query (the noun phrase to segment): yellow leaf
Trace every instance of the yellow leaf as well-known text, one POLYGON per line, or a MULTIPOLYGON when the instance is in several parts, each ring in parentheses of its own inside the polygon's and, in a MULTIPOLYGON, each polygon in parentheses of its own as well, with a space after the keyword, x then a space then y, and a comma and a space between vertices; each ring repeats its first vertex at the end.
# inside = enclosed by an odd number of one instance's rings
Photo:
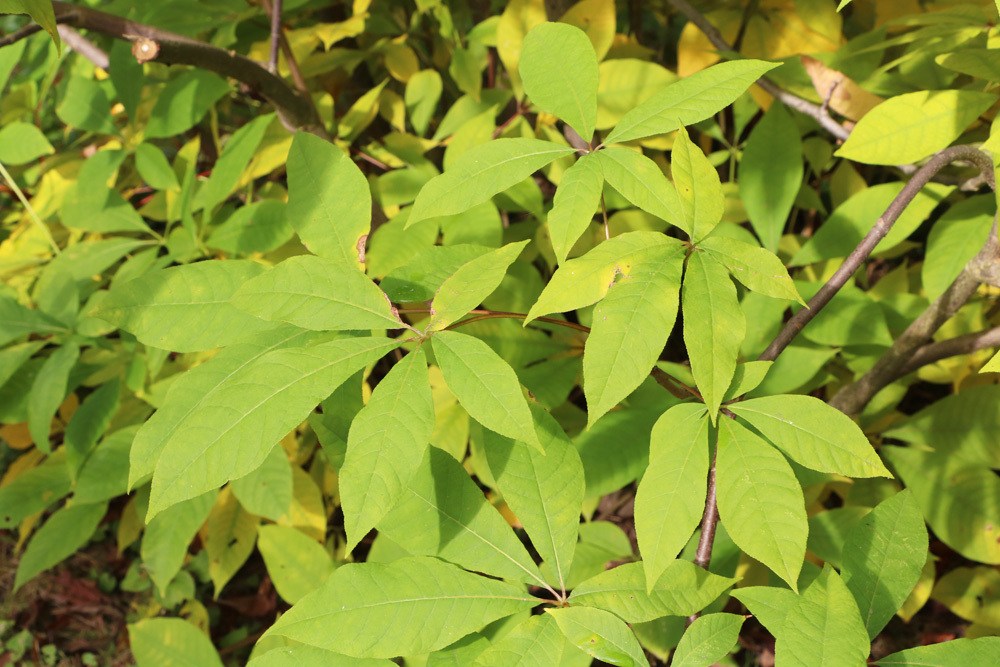
POLYGON ((278 520, 278 524, 296 528, 321 543, 325 540, 327 519, 321 492, 311 477, 300 468, 295 467, 293 471, 293 500, 288 512, 278 520))
POLYGON ((119 520, 116 539, 119 554, 123 553, 125 549, 136 541, 140 535, 144 527, 143 515, 145 514, 145 507, 139 507, 138 494, 132 496, 125 505, 119 520))
POLYGON ((216 599, 225 585, 246 561, 252 553, 256 539, 259 519, 243 509, 228 486, 219 494, 206 522, 200 530, 202 540, 208 555, 208 571, 214 585, 216 599))
POLYGON ((593 46, 599 62, 605 57, 613 44, 616 32, 616 13, 614 0, 580 0, 566 11, 559 21, 578 27, 586 33, 593 46))
MULTIPOLYGON (((721 59, 716 48, 698 27, 689 22, 683 28, 678 42, 677 51, 678 64, 677 68, 679 77, 687 77, 716 63, 721 59)), ((718 29, 727 43, 732 44, 737 36, 742 20, 742 10, 719 10, 706 15, 707 20, 718 29)))
POLYGON ((547 19, 544 0, 510 0, 497 24, 496 35, 496 46, 498 54, 506 69, 515 93, 520 98, 523 94, 518 68, 525 35, 534 27, 547 19))
POLYGON ((401 132, 405 131, 405 126, 406 110, 403 98, 392 90, 387 89, 383 91, 379 101, 378 113, 382 117, 395 129, 401 132))
POLYGON ((386 49, 384 59, 385 66, 392 77, 401 82, 406 83, 410 78, 414 74, 419 70, 419 62, 416 54, 411 47, 401 43, 392 43, 386 49))
POLYGON ((359 135, 374 119, 378 111, 378 100, 389 79, 387 78, 374 88, 368 91, 357 100, 340 120, 338 127, 338 136, 350 142, 359 135))
POLYGON ((0 428, 0 439, 3 439, 13 450, 24 450, 30 447, 33 443, 27 427, 27 423, 23 423, 5 425, 0 428))
POLYGON ((809 56, 800 56, 801 61, 813 84, 814 88, 821 99, 826 99, 832 88, 834 91, 829 103, 830 108, 837 113, 852 120, 857 121, 874 107, 881 103, 885 99, 865 90, 844 74, 828 67, 820 61, 809 56))
POLYGON ((325 50, 329 50, 331 46, 340 41, 347 38, 354 37, 364 32, 367 17, 367 13, 356 15, 344 21, 334 23, 320 24, 308 29, 312 31, 323 42, 325 50))

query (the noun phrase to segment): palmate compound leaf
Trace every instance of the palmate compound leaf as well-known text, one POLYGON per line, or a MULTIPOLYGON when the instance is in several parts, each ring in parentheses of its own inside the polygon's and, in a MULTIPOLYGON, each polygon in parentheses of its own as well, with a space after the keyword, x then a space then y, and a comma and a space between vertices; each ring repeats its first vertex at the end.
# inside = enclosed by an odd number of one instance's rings
POLYGON ((492 141, 473 148, 461 155, 446 172, 431 179, 420 191, 409 214, 407 227, 425 219, 460 213, 486 201, 495 195, 517 184, 549 163, 573 152, 572 148, 543 140, 523 138, 505 138, 492 141))
POLYGON ((761 247, 723 236, 711 236, 698 243, 699 247, 715 260, 726 268, 734 278, 750 290, 770 297, 803 302, 786 268, 777 255, 761 247))
POLYGON ((483 493, 456 459, 449 453, 437 447, 429 447, 398 503, 378 525, 379 531, 414 555, 435 556, 469 569, 489 575, 544 587, 544 581, 531 557, 502 516, 486 499, 483 493))
POLYGON ((579 453, 555 419, 541 407, 531 406, 544 453, 488 430, 484 431, 484 446, 489 467, 504 500, 520 521, 548 571, 553 573, 555 582, 563 591, 577 543, 580 509, 585 493, 584 472, 579 453))
POLYGON ((690 236, 692 232, 683 214, 679 196, 673 184, 669 181, 655 162, 638 151, 616 146, 611 146, 595 153, 600 165, 605 181, 628 201, 638 208, 662 219, 680 228, 690 236))
POLYGON ((525 37, 519 64, 519 71, 526 94, 538 109, 552 114, 565 121, 587 142, 591 141, 596 121, 597 109, 598 65, 596 54, 587 34, 578 28, 564 23, 544 22, 532 28, 525 37))
POLYGON ((307 132, 298 132, 293 139, 287 160, 288 188, 288 203, 287 218, 306 247, 314 254, 339 261, 346 266, 357 268, 363 264, 364 244, 370 229, 371 215, 371 195, 367 181, 362 173, 346 153, 333 144, 307 132))
POLYGON ((129 489, 133 489, 152 473, 166 444, 191 415, 203 410, 214 401, 217 394, 226 387, 231 378, 238 377, 262 357, 273 351, 288 347, 301 347, 331 339, 331 335, 306 331, 290 326, 284 326, 260 335, 253 340, 228 346, 211 359, 187 371, 172 383, 164 401, 156 412, 145 421, 137 433, 129 454, 129 489))
POLYGON ((371 279, 342 261, 310 255, 303 255, 287 259, 269 270, 245 282, 232 297, 231 303, 241 310, 263 320, 289 323, 306 329, 331 331, 400 328, 404 326, 394 311, 388 298, 371 279))
POLYGON ((203 402, 186 414, 164 445, 154 470, 148 515, 149 519, 171 505, 239 478, 257 468, 280 438, 304 420, 315 406, 355 372, 380 358, 399 343, 382 337, 341 338, 309 347, 280 349, 268 352, 230 376, 215 393, 210 402, 203 402))
POLYGON ((739 303, 736 289, 725 268, 703 253, 696 252, 689 255, 682 290, 683 336, 690 358, 692 373, 713 421, 716 417, 724 395, 733 380, 741 345, 746 332, 746 320, 739 303))
POLYGON ((484 426, 503 435, 540 448, 541 444, 535 431, 531 413, 517 377, 510 365, 500 357, 485 343, 477 338, 453 331, 440 331, 433 335, 432 344, 436 359, 448 386, 460 403, 473 418, 484 426))
POLYGON ((592 328, 586 342, 583 361, 583 386, 588 408, 588 427, 594 423, 638 387, 648 375, 663 350, 676 318, 685 247, 679 242, 668 239, 668 244, 651 248, 637 257, 630 273, 619 277, 594 310, 592 328))
POLYGON ((496 250, 475 258, 464 264, 441 284, 431 304, 432 316, 426 330, 435 331, 443 329, 465 315, 493 293, 500 284, 507 271, 530 241, 525 241, 508 244, 496 250))
POLYGON ((601 573, 577 585, 570 597, 570 604, 599 608, 612 612, 629 623, 647 622, 666 616, 688 616, 704 608, 735 583, 734 579, 713 574, 688 561, 674 560, 666 566, 651 592, 647 592, 646 579, 641 563, 627 563, 601 573))
POLYGON ((739 633, 745 619, 740 615, 724 613, 716 613, 699 617, 688 627, 677 646, 671 662, 672 667, 710 667, 727 656, 737 644, 739 633))
POLYGON ((703 513, 706 494, 709 465, 709 423, 704 405, 685 403, 671 407, 655 424, 651 433, 649 464, 638 486, 635 501, 635 527, 645 574, 647 591, 651 591, 662 573, 673 563, 680 552, 687 544, 703 513))
POLYGON ((670 84, 624 115, 606 139, 606 143, 623 142, 669 132, 705 119, 729 105, 742 94, 762 75, 780 64, 754 60, 740 60, 716 65, 670 84))
POLYGON ((569 607, 557 609, 545 609, 553 618, 565 637, 579 648, 600 661, 621 667, 648 667, 649 663, 636 637, 631 630, 620 618, 609 612, 602 609, 582 607, 569 607))
POLYGON ((424 456, 434 425, 434 410, 425 353, 419 347, 395 365, 376 387, 368 403, 351 422, 345 459, 339 474, 341 500, 350 551, 390 510, 404 494, 408 483, 424 456))
POLYGON ((798 598, 797 603, 789 609, 780 629, 775 634, 776 639, 775 652, 776 664, 804 664, 834 667, 866 664, 870 649, 868 635, 854 599, 841 578, 830 566, 826 565, 823 571, 798 598))
POLYGON ((726 205, 717 169, 711 163, 699 147, 691 141, 685 128, 681 127, 678 131, 671 152, 671 173, 678 195, 685 222, 684 227, 691 230, 692 240, 697 242, 709 234, 721 220, 726 205))
POLYGON ((584 255, 567 261, 558 268, 525 318, 525 325, 535 318, 556 312, 567 312, 592 305, 605 296, 617 278, 629 275, 644 253, 654 249, 658 252, 679 242, 658 232, 640 231, 621 234, 601 243, 584 255))
POLYGON ((746 553, 771 569, 795 590, 805 554, 808 526, 802 490, 789 464, 779 452, 733 419, 724 418, 719 421, 719 436, 717 460, 717 493, 720 518, 736 545, 746 553))
POLYGON ((590 224, 599 204, 603 187, 604 179, 599 158, 594 154, 588 154, 583 156, 565 171, 554 196, 553 205, 547 216, 547 223, 552 244, 558 263, 562 265, 571 249, 590 224))
POLYGON ((549 667, 562 664, 563 656, 572 653, 578 650, 568 643, 552 616, 547 614, 530 616, 496 640, 476 658, 473 667, 496 667, 500 665, 515 667, 549 667))
POLYGON ((852 419, 817 398, 803 395, 783 395, 750 399, 733 405, 732 411, 748 422, 767 439, 798 463, 810 469, 858 478, 879 477, 892 477, 862 431, 852 419))
POLYGON ((151 272, 129 281, 117 283, 89 314, 115 325, 133 334, 143 343, 156 348, 180 352, 203 351, 230 344, 259 332, 270 330, 275 326, 238 309, 228 302, 241 285, 263 272, 263 266, 248 260, 208 260, 151 272))
POLYGON ((427 653, 444 647, 493 621, 537 605, 541 601, 523 592, 523 587, 479 576, 430 557, 407 557, 385 565, 375 563, 349 564, 338 568, 321 587, 303 598, 276 621, 264 636, 282 636, 297 642, 331 650, 351 656, 386 658, 427 653))
POLYGON ((842 577, 857 603, 869 637, 873 639, 902 605, 917 584, 927 557, 928 537, 922 513, 910 490, 904 490, 881 503, 863 518, 848 534, 843 549, 842 577))

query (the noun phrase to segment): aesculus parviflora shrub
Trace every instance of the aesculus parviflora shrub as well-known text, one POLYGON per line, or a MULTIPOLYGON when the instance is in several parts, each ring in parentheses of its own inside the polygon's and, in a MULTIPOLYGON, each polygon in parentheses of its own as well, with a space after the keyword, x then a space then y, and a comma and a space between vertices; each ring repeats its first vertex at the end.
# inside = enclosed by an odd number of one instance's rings
MULTIPOLYGON (((648 664, 647 653, 673 648, 673 665, 711 665, 732 653, 745 621, 736 600, 775 637, 776 664, 861 665, 868 659, 872 640, 910 600, 929 564, 926 519, 952 549, 983 564, 1000 563, 988 507, 965 522, 953 516, 966 492, 998 498, 987 421, 963 423, 947 398, 881 435, 919 446, 883 448, 890 472, 856 421, 880 389, 898 379, 933 334, 988 278, 996 240, 984 233, 956 266, 939 269, 940 299, 900 306, 891 328, 879 303, 847 282, 867 256, 902 242, 953 189, 928 180, 951 160, 968 160, 991 176, 987 155, 969 147, 945 148, 996 100, 992 92, 960 90, 898 95, 866 114, 836 154, 846 160, 885 166, 929 160, 908 182, 877 185, 845 199, 824 225, 796 248, 781 243, 803 176, 801 134, 790 111, 776 101, 750 132, 739 160, 737 189, 755 236, 728 219, 734 193, 698 140, 716 114, 749 100, 748 89, 780 63, 739 57, 666 83, 609 121, 598 116, 603 69, 592 37, 570 23, 534 22, 508 74, 518 107, 508 127, 495 127, 496 108, 468 115, 469 133, 449 146, 442 174, 424 157, 406 168, 418 183, 392 220, 373 230, 371 184, 349 154, 324 137, 300 130, 287 146, 287 199, 273 187, 253 203, 228 211, 225 204, 265 138, 282 130, 271 114, 254 119, 232 134, 209 179, 196 181, 197 145, 182 147, 173 166, 148 141, 88 158, 58 211, 65 226, 109 235, 74 259, 67 251, 50 262, 34 286, 36 310, 3 296, 6 380, 32 358, 23 423, 47 460, 2 488, 2 527, 16 526, 73 488, 74 498, 50 516, 28 543, 17 577, 18 586, 88 541, 116 495, 132 491, 123 520, 144 531, 139 554, 162 608, 185 598, 187 545, 200 531, 216 595, 257 547, 281 596, 293 605, 258 640, 251 665, 345 664, 388 665, 397 657, 468 664, 648 664), (153 227, 107 184, 130 156, 143 179, 161 191, 165 228, 153 227), (49 430, 74 375, 112 368, 67 423, 62 447, 53 447, 49 430), (637 556, 619 528, 593 517, 597 500, 633 483, 637 556), (341 561, 365 553, 366 561, 334 565, 325 545, 327 474, 343 521, 334 542, 341 561), (122 385, 157 409, 97 440, 123 412, 122 385), (842 390, 827 402, 809 393, 829 383, 826 363, 843 347, 842 390), (929 467, 964 487, 948 504, 921 477, 929 467), (107 290, 76 284, 132 254, 107 290), (836 485, 861 499, 832 509, 821 503, 836 485), (557 186, 542 215, 538 173, 557 186), (309 474, 289 463, 319 443, 309 474), (167 364, 177 364, 167 384, 146 385, 167 364), (84 352, 103 347, 117 351, 111 360, 84 352), (306 423, 312 440, 287 440, 306 423), (793 282, 779 252, 801 272, 793 282), (657 142, 671 133, 669 161, 657 142), (71 309, 59 299, 77 289, 71 309), (59 345, 39 358, 44 340, 59 345), (536 113, 541 130, 523 120, 536 113)), ((130 625, 131 648, 142 665, 161 659, 165 645, 196 664, 220 664, 212 643, 189 622, 151 617, 130 625)), ((996 639, 982 638, 908 649, 879 664, 977 664, 1000 651, 996 639)), ((425 138, 442 87, 440 75, 428 68, 410 76, 403 105, 414 133, 425 138)), ((161 99, 190 88, 206 112, 229 88, 211 72, 189 70, 166 82, 161 99)), ((143 129, 148 140, 187 131, 201 116, 156 103, 143 129)), ((962 394, 963 404, 995 412, 996 391, 962 394)), ((108 131, 100 117, 80 120, 69 105, 60 116, 93 132, 108 131)), ((351 143, 367 123, 337 128, 340 142, 351 143)), ((398 194, 379 179, 381 206, 398 194)))

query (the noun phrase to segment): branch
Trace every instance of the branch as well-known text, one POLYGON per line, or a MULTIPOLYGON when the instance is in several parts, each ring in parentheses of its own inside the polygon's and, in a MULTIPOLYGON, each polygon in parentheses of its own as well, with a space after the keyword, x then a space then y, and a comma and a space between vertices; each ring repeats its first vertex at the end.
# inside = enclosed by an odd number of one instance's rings
POLYGON ((950 163, 961 160, 970 162, 980 169, 983 178, 994 188, 992 159, 980 150, 970 146, 954 146, 938 152, 919 168, 860 243, 830 279, 810 300, 807 307, 800 310, 787 322, 777 336, 758 359, 772 362, 797 335, 839 291, 892 228, 898 218, 912 200, 937 172, 950 163))
MULTIPOLYGON (((756 82, 760 87, 787 106, 813 118, 825 129, 840 140, 845 140, 851 132, 832 118, 823 106, 816 104, 782 89, 770 79, 763 77, 756 82)), ((701 30, 712 44, 721 51, 728 52, 735 52, 734 47, 728 43, 720 32, 699 12, 685 0, 667 0, 671 5, 701 30)))
POLYGON ((106 70, 109 68, 109 57, 104 51, 88 40, 73 28, 67 25, 61 24, 56 27, 63 42, 70 48, 78 53, 99 68, 106 70))
MULTIPOLYGON (((239 81, 258 93, 274 106, 282 122, 291 130, 299 129, 322 134, 324 129, 309 100, 301 95, 280 78, 246 57, 184 36, 85 7, 53 0, 57 23, 95 32, 117 39, 133 42, 142 39, 159 49, 154 56, 159 62, 195 66, 239 81)), ((23 29, 0 40, 0 47, 32 34, 38 30, 23 29)))
POLYGON ((926 344, 918 349, 899 373, 892 381, 916 371, 922 367, 947 358, 968 354, 989 348, 1000 347, 1000 326, 988 330, 967 334, 939 342, 926 344))
MULTIPOLYGON (((278 62, 280 43, 282 39, 282 28, 281 23, 282 7, 283 3, 282 0, 273 0, 271 6, 270 19, 271 23, 270 44, 270 50, 268 66, 269 71, 273 74, 278 74, 278 62)), ((265 1, 264 7, 267 8, 267 2, 265 1)))
POLYGON ((858 380, 844 387, 834 395, 828 404, 851 416, 858 414, 879 391, 899 377, 906 374, 916 355, 932 338, 935 332, 963 306, 981 285, 984 268, 1000 265, 1000 247, 995 226, 985 246, 966 266, 948 289, 931 304, 894 342, 888 352, 879 359, 873 367, 858 380))

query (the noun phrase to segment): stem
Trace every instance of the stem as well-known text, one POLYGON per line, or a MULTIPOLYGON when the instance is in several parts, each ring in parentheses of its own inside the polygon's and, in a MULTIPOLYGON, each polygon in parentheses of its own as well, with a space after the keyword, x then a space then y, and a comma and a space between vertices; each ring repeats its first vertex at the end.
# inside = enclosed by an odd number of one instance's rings
POLYGON ((896 380, 925 366, 947 358, 968 354, 989 348, 1000 347, 1000 327, 995 327, 987 330, 968 334, 935 343, 930 343, 919 348, 892 381, 896 380))
POLYGON ((601 198, 601 209, 603 218, 603 222, 605 235, 605 240, 610 240, 610 235, 609 222, 604 194, 602 189, 601 198))
POLYGON ((108 54, 91 42, 70 26, 59 24, 57 30, 63 42, 70 48, 78 53, 99 68, 107 70, 110 64, 108 54))
MULTIPOLYGON (((322 135, 324 130, 308 96, 304 97, 280 78, 255 62, 230 50, 223 49, 174 33, 86 7, 53 0, 57 22, 130 42, 143 41, 151 48, 156 46, 155 59, 166 64, 179 64, 195 66, 239 81, 263 97, 274 106, 283 123, 292 130, 301 129, 322 135)), ((0 47, 13 43, 37 31, 30 26, 0 40, 0 47)))
MULTIPOLYGON (((278 74, 278 63, 280 44, 282 36, 281 20, 282 8, 282 0, 272 0, 271 4, 270 13, 271 30, 270 35, 270 50, 268 66, 269 71, 273 74, 278 74)), ((266 12, 268 0, 264 0, 264 7, 266 12)))
POLYGON ((830 405, 851 416, 858 414, 879 391, 906 372, 918 351, 931 339, 935 332, 965 304, 977 290, 981 282, 977 266, 995 264, 1000 260, 1000 246, 994 231, 981 251, 966 266, 948 289, 931 304, 895 341, 887 353, 883 355, 869 371, 856 381, 844 387, 829 401, 830 405))
POLYGON ((810 300, 806 308, 799 310, 784 326, 759 359, 772 362, 798 334, 839 291, 889 232, 897 219, 917 194, 937 172, 950 163, 960 160, 969 161, 978 167, 991 187, 995 187, 993 180, 993 168, 991 158, 973 146, 954 146, 943 150, 931 157, 926 164, 919 168, 860 243, 823 287, 810 300))

